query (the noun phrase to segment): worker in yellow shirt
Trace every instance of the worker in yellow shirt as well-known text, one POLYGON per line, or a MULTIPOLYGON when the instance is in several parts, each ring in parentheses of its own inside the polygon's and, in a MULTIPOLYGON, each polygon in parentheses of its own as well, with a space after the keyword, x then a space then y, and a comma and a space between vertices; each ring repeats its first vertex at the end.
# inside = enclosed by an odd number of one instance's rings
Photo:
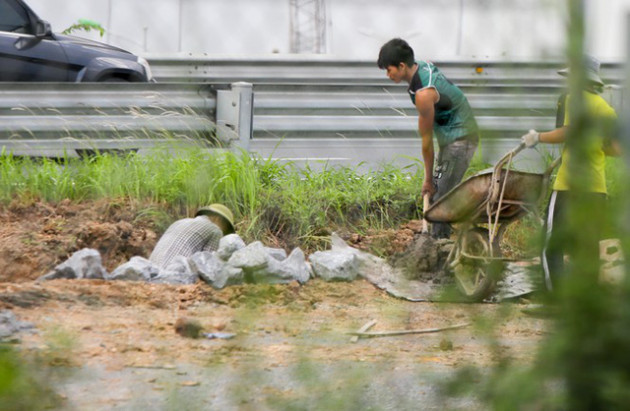
MULTIPOLYGON (((620 148, 618 141, 609 135, 617 116, 614 109, 598 94, 603 90, 604 84, 599 75, 600 62, 589 55, 585 59, 585 68, 588 80, 588 86, 583 95, 585 107, 597 124, 598 135, 588 140, 588 163, 585 167, 584 180, 578 182, 589 194, 594 213, 600 216, 604 215, 607 199, 605 164, 607 155, 619 156, 620 148)), ((568 150, 564 147, 562 153, 562 163, 557 174, 547 212, 545 227, 545 239, 541 261, 547 289, 552 292, 556 288, 564 272, 564 245, 567 238, 565 232, 567 225, 567 203, 569 199, 568 192, 570 188, 568 175, 571 168, 571 160, 568 150)), ((559 117, 562 121, 557 129, 541 133, 531 130, 521 138, 526 147, 534 147, 537 143, 560 144, 565 142, 570 121, 567 108, 566 100, 560 107, 559 117)), ((584 251, 591 253, 593 259, 599 259, 599 246, 601 233, 594 233, 590 248, 584 251)), ((560 75, 568 76, 568 69, 559 71, 560 75)))

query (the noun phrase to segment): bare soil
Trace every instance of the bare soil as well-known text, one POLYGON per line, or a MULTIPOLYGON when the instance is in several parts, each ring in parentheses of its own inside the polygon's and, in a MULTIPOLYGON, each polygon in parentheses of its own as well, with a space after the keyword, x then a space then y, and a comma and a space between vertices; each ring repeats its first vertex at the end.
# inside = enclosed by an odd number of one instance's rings
POLYGON ((75 203, 64 201, 55 205, 38 202, 30 204, 15 204, 0 208, 0 263, 4 268, 0 273, 0 282, 22 282, 36 279, 67 259, 71 254, 83 248, 95 248, 101 253, 105 267, 111 270, 135 255, 148 256, 158 239, 154 228, 150 221, 138 219, 138 212, 142 209, 138 204, 106 201, 75 203))
MULTIPOLYGON (((443 409, 444 400, 439 397, 439 383, 463 366, 475 366, 485 370, 505 358, 526 365, 534 360, 538 343, 546 333, 546 321, 524 316, 517 306, 446 304, 412 303, 394 299, 365 281, 349 283, 325 283, 316 279, 304 285, 244 285, 216 291, 203 284, 192 286, 176 286, 81 280, 57 280, 43 284, 31 282, 0 284, 0 307, 10 309, 23 321, 34 323, 37 332, 20 334, 21 353, 45 360, 43 364, 69 370, 64 378, 51 380, 60 397, 61 409, 178 409, 172 395, 194 396, 197 400, 184 409, 319 409, 331 393, 346 402, 345 394, 362 396, 373 409, 413 409, 420 400, 424 409, 443 409), (371 331, 393 331, 436 328, 465 323, 472 324, 462 329, 432 334, 364 339, 352 344, 348 332, 357 330, 372 319, 378 321, 371 331), (223 332, 237 334, 233 340, 186 339, 176 332, 177 321, 184 317, 198 322, 205 332, 223 332), (483 327, 484 321, 494 324, 495 341, 483 327), (304 366, 315 368, 307 375, 299 377, 304 366), (278 400, 294 407, 276 405, 278 400)), ((463 410, 485 409, 467 403, 463 410)))
POLYGON ((390 257, 405 252, 414 241, 422 233, 422 221, 413 219, 396 230, 391 229, 379 231, 374 230, 369 232, 365 235, 353 234, 347 234, 343 236, 353 247, 366 251, 375 253, 385 257, 390 257))
MULTIPOLYGON (((516 304, 510 307, 482 304, 475 305, 412 303, 394 299, 365 281, 349 283, 325 283, 315 279, 304 285, 243 285, 217 291, 202 283, 190 286, 80 280, 58 280, 39 284, 34 280, 81 248, 90 247, 100 250, 105 267, 110 270, 134 255, 147 256, 155 244, 159 231, 151 221, 139 219, 140 205, 88 202, 77 204, 63 202, 56 205, 37 203, 4 207, 0 213, 0 309, 11 309, 21 320, 33 323, 38 332, 20 335, 22 352, 44 355, 49 364, 74 368, 99 367, 114 373, 126 370, 173 369, 189 366, 198 370, 220 365, 284 372, 305 358, 322 367, 364 363, 384 365, 393 373, 426 365, 439 366, 452 371, 466 364, 488 367, 501 355, 526 363, 534 358, 537 343, 546 332, 546 321, 523 316, 516 304), (373 331, 431 328, 471 322, 468 328, 443 333, 362 340, 353 345, 348 334, 373 319, 378 321, 373 331), (185 338, 175 333, 175 324, 182 316, 198 321, 206 332, 221 331, 237 334, 236 338, 227 342, 185 338), (481 317, 495 323, 499 344, 487 344, 489 335, 476 325, 481 317)), ((366 249, 380 248, 389 256, 404 251, 419 232, 419 222, 411 222, 400 229, 347 238, 353 245, 366 249)), ((133 398, 114 401, 106 390, 84 398, 70 388, 86 382, 81 377, 65 384, 64 404, 74 409, 112 409, 113 402, 128 410, 133 398)), ((163 380, 154 378, 139 381, 136 372, 123 378, 131 386, 144 383, 153 394, 165 389, 163 380)), ((182 379, 182 386, 209 392, 208 382, 173 373, 172 379, 182 379)), ((268 388, 281 397, 295 395, 274 385, 268 388)))

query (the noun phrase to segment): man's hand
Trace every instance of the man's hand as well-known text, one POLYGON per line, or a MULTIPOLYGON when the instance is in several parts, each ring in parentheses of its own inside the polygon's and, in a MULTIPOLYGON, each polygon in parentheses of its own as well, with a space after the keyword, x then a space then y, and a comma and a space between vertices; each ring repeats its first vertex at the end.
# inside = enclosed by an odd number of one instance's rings
POLYGON ((429 195, 429 197, 431 197, 435 194, 436 190, 436 189, 433 183, 430 179, 426 179, 423 184, 422 189, 422 196, 429 195))
POLYGON ((532 128, 527 134, 523 135, 521 139, 522 143, 524 143, 527 148, 532 148, 536 146, 540 140, 540 134, 534 130, 532 128))

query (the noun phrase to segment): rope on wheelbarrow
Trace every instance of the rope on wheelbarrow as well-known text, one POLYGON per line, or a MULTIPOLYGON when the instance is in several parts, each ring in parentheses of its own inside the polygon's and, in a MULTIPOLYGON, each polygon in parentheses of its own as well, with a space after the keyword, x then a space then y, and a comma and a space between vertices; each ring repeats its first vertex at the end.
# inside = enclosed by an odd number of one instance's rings
MULTIPOLYGON (((506 188, 510 170, 512 162, 514 156, 514 152, 510 152, 509 156, 506 170, 506 174, 500 191, 499 200, 494 223, 492 223, 492 202, 493 201, 488 201, 487 205, 488 223, 488 231, 489 241, 491 245, 494 241, 498 230, 498 224, 505 193, 506 188)), ((502 174, 503 166, 498 170, 499 176, 502 174)), ((490 192, 491 197, 490 200, 492 199, 494 193, 490 192)))

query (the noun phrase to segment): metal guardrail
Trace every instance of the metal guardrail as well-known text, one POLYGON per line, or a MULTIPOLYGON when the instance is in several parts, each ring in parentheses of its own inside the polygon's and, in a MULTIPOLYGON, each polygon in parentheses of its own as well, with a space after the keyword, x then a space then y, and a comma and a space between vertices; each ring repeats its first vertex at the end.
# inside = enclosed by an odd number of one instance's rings
MULTIPOLYGON (((410 138, 417 137, 417 114, 408 97, 405 89, 401 89, 395 94, 378 91, 350 93, 346 92, 336 93, 331 90, 320 91, 276 92, 257 91, 254 118, 254 138, 325 138, 330 137, 353 138, 410 138)), ((525 94, 514 93, 499 95, 483 93, 469 93, 468 97, 474 110, 476 117, 485 137, 515 137, 530 128, 546 129, 554 126, 557 96, 549 93, 531 93, 525 94)))
POLYGON ((242 83, 215 86, 194 84, 143 84, 139 83, 119 84, 26 83, 0 83, 0 146, 4 151, 19 155, 44 156, 74 155, 85 150, 136 150, 168 143, 185 141, 211 145, 227 145, 236 140, 238 145, 247 144, 251 137, 251 112, 252 92, 250 84, 242 83), (239 115, 244 115, 244 122, 239 115))
MULTIPOLYGON (((311 87, 294 91, 272 91, 273 87, 255 87, 254 136, 250 146, 251 150, 263 156, 290 160, 299 164, 318 162, 328 164, 356 165, 365 162, 367 167, 387 162, 393 162, 402 167, 415 163, 413 159, 421 157, 421 147, 417 132, 417 114, 404 87, 386 90, 377 86, 370 88, 344 86, 342 91, 336 91, 334 87, 311 87)), ((483 140, 483 160, 493 163, 502 152, 513 148, 514 141, 531 128, 546 130, 554 128, 557 97, 555 90, 543 89, 526 90, 522 93, 506 90, 501 93, 490 93, 484 88, 466 93, 481 129, 483 140)), ((525 169, 541 168, 545 158, 534 152, 527 152, 518 159, 519 166, 525 169)))
MULTIPOLYGON (((229 83, 236 81, 246 81, 257 85, 270 84, 315 84, 372 85, 388 86, 392 83, 386 78, 385 73, 376 66, 376 56, 373 60, 344 60, 325 56, 309 55, 305 56, 295 55, 288 56, 282 55, 263 57, 229 57, 182 54, 178 55, 147 55, 155 77, 162 82, 229 83)), ((558 87, 562 85, 563 79, 556 73, 565 63, 557 61, 540 62, 522 61, 508 62, 477 60, 462 60, 460 61, 436 61, 435 63, 451 81, 461 87, 558 87)), ((619 63, 603 63, 602 68, 602 76, 605 81, 612 84, 619 84, 623 76, 623 66, 619 63)))
MULTIPOLYGON (((295 138, 409 138, 417 136, 416 114, 403 85, 394 85, 376 65, 375 61, 342 60, 323 56, 273 56, 256 58, 216 57, 194 55, 148 56, 156 77, 161 81, 212 83, 240 80, 253 83, 256 97, 253 134, 254 140, 262 138, 280 139, 295 138)), ((564 81, 556 72, 564 65, 560 62, 505 62, 468 60, 435 62, 449 79, 463 89, 470 101, 484 136, 488 138, 516 138, 529 128, 546 129, 554 126, 556 103, 564 81)), ((621 84, 624 67, 616 62, 602 65, 602 76, 608 83, 621 84)))
MULTIPOLYGON (((324 57, 215 58, 188 56, 150 58, 154 73, 160 82, 156 84, 0 84, 0 146, 17 154, 45 153, 61 149, 81 150, 87 147, 100 149, 141 148, 153 146, 174 136, 204 141, 225 143, 237 140, 239 146, 261 154, 296 159, 329 159, 356 163, 370 157, 381 162, 383 153, 420 155, 417 149, 417 116, 403 85, 393 85, 373 62, 336 60, 324 57), (253 83, 254 101, 251 86, 230 84, 244 81, 253 83)), ((464 61, 436 63, 452 81, 463 89, 470 101, 485 139, 509 143, 530 128, 549 129, 554 126, 556 103, 563 79, 555 72, 562 65, 555 63, 509 63, 464 61)), ((622 78, 621 64, 605 64, 602 76, 609 82, 620 83, 622 78)))

